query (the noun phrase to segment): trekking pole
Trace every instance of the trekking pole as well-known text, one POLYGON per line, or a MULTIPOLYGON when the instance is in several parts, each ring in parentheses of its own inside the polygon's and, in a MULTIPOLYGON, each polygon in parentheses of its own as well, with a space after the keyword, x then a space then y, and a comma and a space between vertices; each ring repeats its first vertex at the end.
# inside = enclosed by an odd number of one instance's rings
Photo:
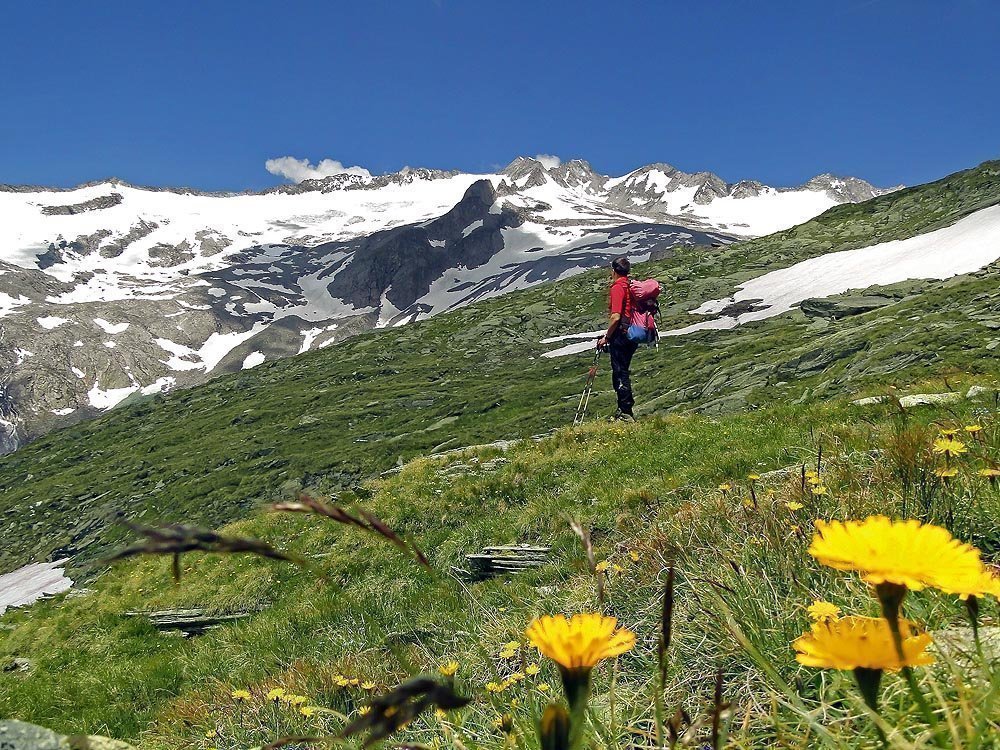
POLYGON ((584 390, 581 396, 575 416, 573 426, 580 426, 584 421, 590 397, 598 368, 598 359, 603 350, 599 349, 595 352, 593 363, 589 369, 584 390))

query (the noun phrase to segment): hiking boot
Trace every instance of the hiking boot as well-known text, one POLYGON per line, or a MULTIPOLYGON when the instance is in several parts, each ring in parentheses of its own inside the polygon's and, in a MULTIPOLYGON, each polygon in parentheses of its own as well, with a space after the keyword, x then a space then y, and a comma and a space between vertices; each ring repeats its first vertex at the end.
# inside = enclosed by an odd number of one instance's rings
POLYGON ((610 421, 615 422, 635 422, 636 420, 633 414, 619 411, 612 416, 610 421))

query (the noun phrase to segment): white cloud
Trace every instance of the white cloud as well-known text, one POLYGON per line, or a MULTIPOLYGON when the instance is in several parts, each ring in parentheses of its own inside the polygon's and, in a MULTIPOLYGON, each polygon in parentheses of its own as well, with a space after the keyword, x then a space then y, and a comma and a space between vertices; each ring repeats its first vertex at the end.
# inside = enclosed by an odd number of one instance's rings
POLYGON ((341 162, 330 159, 324 159, 314 166, 308 159, 299 159, 289 156, 266 160, 265 166, 268 172, 285 178, 297 183, 310 179, 319 179, 338 174, 354 174, 367 178, 371 177, 370 171, 358 166, 345 167, 341 162))
POLYGON ((557 156, 545 154, 539 154, 534 157, 534 159, 541 163, 544 168, 551 169, 561 165, 561 159, 557 156))

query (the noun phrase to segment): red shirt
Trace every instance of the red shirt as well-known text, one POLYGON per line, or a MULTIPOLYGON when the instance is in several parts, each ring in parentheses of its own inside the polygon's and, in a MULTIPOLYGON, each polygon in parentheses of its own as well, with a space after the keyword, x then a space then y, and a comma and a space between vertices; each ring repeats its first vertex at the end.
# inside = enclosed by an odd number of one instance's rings
POLYGON ((632 316, 633 308, 633 301, 629 285, 629 281, 627 277, 619 277, 611 286, 609 292, 609 311, 611 314, 618 313, 622 315, 622 324, 627 326, 632 316))

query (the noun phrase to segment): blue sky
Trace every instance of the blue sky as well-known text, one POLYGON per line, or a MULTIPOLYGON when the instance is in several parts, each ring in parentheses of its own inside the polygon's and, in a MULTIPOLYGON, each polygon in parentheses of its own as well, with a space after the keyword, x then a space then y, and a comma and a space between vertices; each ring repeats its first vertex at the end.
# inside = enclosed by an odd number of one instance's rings
POLYGON ((821 171, 854 174, 881 185, 920 183, 1000 155, 1000 4, 992 0, 788 2, 458 2, 454 0, 267 2, 104 0, 98 3, 37 1, 7 4, 0 27, 0 182, 66 185, 113 175, 141 184, 192 186, 207 189, 260 188, 283 181, 265 170, 265 159, 287 156, 335 160, 381 173, 408 165, 488 171, 523 153, 585 158, 603 173, 621 174, 649 162, 665 161, 688 171, 710 169, 730 181, 751 177, 776 185, 796 184, 821 171))

